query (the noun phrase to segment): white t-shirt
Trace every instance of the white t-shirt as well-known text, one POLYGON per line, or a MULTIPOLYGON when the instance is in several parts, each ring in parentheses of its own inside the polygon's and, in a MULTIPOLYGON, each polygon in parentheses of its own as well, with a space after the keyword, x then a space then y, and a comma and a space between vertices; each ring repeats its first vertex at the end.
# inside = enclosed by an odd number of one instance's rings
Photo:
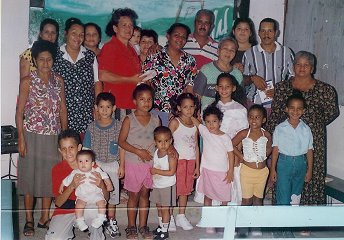
POLYGON ((223 172, 227 172, 229 168, 228 152, 234 151, 233 150, 231 139, 227 134, 219 135, 214 134, 210 133, 208 129, 204 125, 200 124, 199 129, 201 135, 203 139, 203 149, 201 163, 201 167, 204 168, 215 171, 223 172))
MULTIPOLYGON (((154 174, 152 178, 153 178, 153 188, 164 188, 169 187, 175 185, 176 181, 176 177, 175 174, 171 176, 165 176, 157 174, 154 174)), ((162 156, 164 157, 159 158, 157 152, 158 154, 158 149, 157 149, 154 154, 154 160, 153 158, 154 164, 153 162, 153 167, 162 170, 169 170, 169 164, 168 155, 162 156)))
POLYGON ((179 123, 179 125, 177 129, 173 132, 174 145, 179 155, 179 159, 191 160, 195 160, 196 158, 196 137, 195 137, 197 130, 196 126, 190 128, 181 123, 181 121, 177 118, 176 118, 179 123))

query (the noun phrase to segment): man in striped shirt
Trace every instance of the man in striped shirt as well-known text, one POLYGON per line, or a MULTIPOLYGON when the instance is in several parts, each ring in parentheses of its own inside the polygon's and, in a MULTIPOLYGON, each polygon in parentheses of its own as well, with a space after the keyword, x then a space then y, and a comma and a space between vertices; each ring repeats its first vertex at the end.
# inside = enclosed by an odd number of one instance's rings
POLYGON ((246 86, 248 100, 254 103, 263 104, 269 111, 274 94, 274 87, 276 83, 287 79, 294 74, 293 69, 293 52, 287 47, 275 41, 278 35, 278 23, 276 20, 269 18, 265 18, 260 22, 258 34, 261 40, 261 43, 248 49, 245 53, 243 58, 244 72, 244 83, 246 86))
POLYGON ((210 34, 214 26, 215 16, 213 12, 209 10, 205 9, 200 9, 196 14, 194 24, 194 32, 188 36, 187 42, 184 47, 183 50, 195 57, 198 70, 199 68, 200 70, 202 66, 215 60, 217 60, 218 56, 217 52, 218 46, 218 42, 211 38, 210 34))

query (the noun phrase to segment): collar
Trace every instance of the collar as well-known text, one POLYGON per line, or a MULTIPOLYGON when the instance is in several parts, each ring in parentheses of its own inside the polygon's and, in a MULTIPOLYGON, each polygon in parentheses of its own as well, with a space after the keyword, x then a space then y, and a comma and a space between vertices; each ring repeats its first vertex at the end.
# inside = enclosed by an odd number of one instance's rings
POLYGON ((84 46, 81 45, 80 48, 80 50, 76 61, 74 62, 68 53, 66 49, 66 43, 64 43, 61 47, 60 45, 60 49, 63 53, 63 58, 68 61, 72 63, 78 62, 81 59, 85 57, 85 54, 87 50, 84 46))
MULTIPOLYGON (((286 120, 281 123, 281 127, 289 127, 293 128, 293 127, 289 122, 287 118, 286 120)), ((301 118, 300 121, 296 128, 294 129, 296 129, 303 126, 304 124, 303 120, 301 118)))
MULTIPOLYGON (((275 42, 276 47, 275 52, 276 52, 282 49, 281 48, 282 45, 276 41, 275 42)), ((261 46, 261 44, 258 44, 257 47, 258 51, 261 52, 265 52, 265 51, 261 46)))
MULTIPOLYGON (((194 41, 192 42, 197 42, 196 38, 194 37, 193 33, 191 33, 188 38, 188 39, 194 41)), ((209 43, 212 44, 217 42, 212 38, 212 37, 208 36, 208 45, 209 43)))

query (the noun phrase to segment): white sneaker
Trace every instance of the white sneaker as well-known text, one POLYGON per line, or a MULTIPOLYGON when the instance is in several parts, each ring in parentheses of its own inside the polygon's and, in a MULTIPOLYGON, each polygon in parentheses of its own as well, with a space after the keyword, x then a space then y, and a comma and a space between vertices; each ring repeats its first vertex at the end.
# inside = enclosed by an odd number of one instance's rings
POLYGON ((103 224, 105 220, 106 222, 106 216, 102 214, 98 214, 98 217, 94 219, 93 220, 91 225, 93 226, 91 227, 97 228, 95 229, 100 228, 103 224))
POLYGON ((188 219, 186 218, 185 214, 178 214, 176 217, 176 226, 184 228, 182 229, 185 230, 189 230, 193 229, 193 227, 190 223, 188 219))
POLYGON ((173 232, 177 230, 176 227, 175 219, 174 219, 173 215, 171 215, 169 225, 168 231, 171 232, 173 232))
POLYGON ((84 230, 88 229, 88 226, 85 221, 84 217, 82 217, 75 220, 75 226, 81 230, 82 231, 86 231, 84 230))
POLYGON ((255 237, 259 237, 263 235, 262 232, 263 231, 257 230, 252 230, 250 233, 251 236, 255 237))

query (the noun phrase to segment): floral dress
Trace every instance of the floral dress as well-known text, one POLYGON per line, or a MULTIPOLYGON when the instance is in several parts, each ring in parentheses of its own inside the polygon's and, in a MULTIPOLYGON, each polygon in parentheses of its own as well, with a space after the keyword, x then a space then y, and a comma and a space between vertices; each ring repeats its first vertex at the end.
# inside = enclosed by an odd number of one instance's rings
POLYGON ((93 67, 95 56, 95 54, 89 50, 83 48, 79 51, 83 51, 84 56, 76 62, 74 63, 64 58, 64 52, 59 49, 56 59, 54 63, 53 70, 60 75, 61 75, 64 80, 65 88, 66 101, 68 121, 68 128, 75 130, 79 133, 83 133, 86 131, 88 124, 93 121, 93 111, 95 94, 94 89, 94 72, 93 67))
MULTIPOLYGON (((314 150, 313 173, 312 179, 309 183, 305 183, 301 199, 301 204, 305 205, 322 204, 326 204, 325 188, 326 166, 326 126, 331 122, 339 115, 339 111, 336 91, 334 87, 328 84, 318 80, 317 79, 313 87, 307 91, 301 91, 302 94, 306 101, 307 107, 302 119, 311 129, 313 136, 314 143, 313 144, 314 150)), ((267 130, 272 133, 277 125, 282 122, 287 118, 287 114, 285 112, 287 98, 296 91, 301 92, 292 88, 292 79, 289 80, 281 82, 276 85, 275 94, 272 105, 272 112, 267 124, 267 130)))
POLYGON ((193 86, 195 77, 197 73, 196 61, 193 56, 183 51, 183 52, 176 67, 173 64, 167 52, 167 47, 164 47, 161 51, 156 54, 149 56, 144 63, 143 70, 145 72, 149 70, 155 70, 157 74, 151 81, 154 89, 155 89, 154 104, 154 108, 155 108, 163 112, 171 112, 171 104, 186 88, 189 85, 193 86))

